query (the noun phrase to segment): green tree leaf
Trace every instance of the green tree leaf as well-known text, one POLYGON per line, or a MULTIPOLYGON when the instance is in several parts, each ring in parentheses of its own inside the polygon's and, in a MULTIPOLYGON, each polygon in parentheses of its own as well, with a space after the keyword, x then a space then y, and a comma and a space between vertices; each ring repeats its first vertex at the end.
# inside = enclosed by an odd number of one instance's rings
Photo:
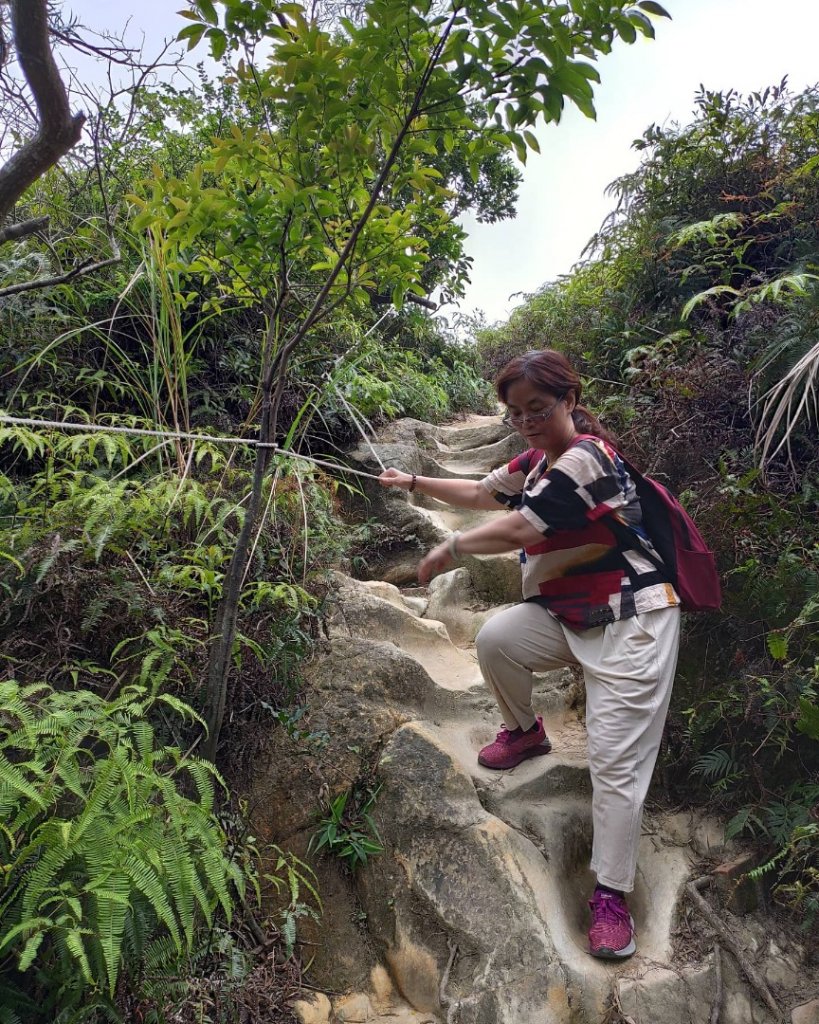
POLYGON ((804 697, 799 697, 799 707, 800 715, 796 722, 796 729, 800 732, 814 740, 819 741, 819 704, 804 697))
POLYGON ((658 3, 653 0, 638 0, 637 6, 642 9, 653 15, 671 20, 671 15, 658 3))

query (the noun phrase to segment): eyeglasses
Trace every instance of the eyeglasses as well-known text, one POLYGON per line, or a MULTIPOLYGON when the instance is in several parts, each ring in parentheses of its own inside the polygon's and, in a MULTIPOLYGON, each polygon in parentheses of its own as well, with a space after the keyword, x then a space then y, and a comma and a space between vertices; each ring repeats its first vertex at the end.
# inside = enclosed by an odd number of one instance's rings
POLYGON ((507 412, 502 421, 506 425, 518 428, 527 423, 533 424, 538 423, 544 423, 552 416, 560 402, 566 397, 564 392, 546 412, 540 412, 524 414, 512 414, 507 412))

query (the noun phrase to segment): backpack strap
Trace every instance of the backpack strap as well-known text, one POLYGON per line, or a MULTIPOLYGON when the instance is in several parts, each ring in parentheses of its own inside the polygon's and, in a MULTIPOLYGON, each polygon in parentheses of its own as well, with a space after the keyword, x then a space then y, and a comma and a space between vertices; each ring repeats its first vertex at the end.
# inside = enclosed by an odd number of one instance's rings
MULTIPOLYGON (((617 519, 613 513, 609 513, 602 517, 617 540, 625 546, 637 551, 649 560, 660 573, 666 577, 670 576, 669 568, 663 560, 649 551, 642 542, 640 535, 631 527, 617 519)), ((640 486, 646 479, 622 453, 607 442, 603 442, 612 449, 621 461, 634 483, 640 497, 640 486)), ((578 434, 572 441, 569 448, 584 440, 597 441, 603 440, 596 435, 586 434, 578 434)))

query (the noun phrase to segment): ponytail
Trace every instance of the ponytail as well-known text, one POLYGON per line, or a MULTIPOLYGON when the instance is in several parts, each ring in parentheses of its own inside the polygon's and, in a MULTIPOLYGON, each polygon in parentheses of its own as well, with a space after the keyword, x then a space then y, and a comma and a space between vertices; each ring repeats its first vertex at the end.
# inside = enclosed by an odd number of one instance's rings
POLYGON ((595 415, 586 407, 582 405, 576 404, 572 412, 572 418, 576 429, 580 433, 593 435, 616 447, 617 441, 613 434, 603 427, 595 415))

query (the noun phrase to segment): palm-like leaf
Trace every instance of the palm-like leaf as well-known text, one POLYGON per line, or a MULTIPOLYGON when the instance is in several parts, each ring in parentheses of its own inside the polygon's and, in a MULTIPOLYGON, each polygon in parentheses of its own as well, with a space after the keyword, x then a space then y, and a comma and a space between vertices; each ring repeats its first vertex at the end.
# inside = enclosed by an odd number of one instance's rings
POLYGON ((762 410, 755 440, 760 451, 760 464, 764 466, 784 448, 789 448, 791 436, 798 426, 807 419, 819 420, 819 342, 816 342, 760 399, 762 410))

